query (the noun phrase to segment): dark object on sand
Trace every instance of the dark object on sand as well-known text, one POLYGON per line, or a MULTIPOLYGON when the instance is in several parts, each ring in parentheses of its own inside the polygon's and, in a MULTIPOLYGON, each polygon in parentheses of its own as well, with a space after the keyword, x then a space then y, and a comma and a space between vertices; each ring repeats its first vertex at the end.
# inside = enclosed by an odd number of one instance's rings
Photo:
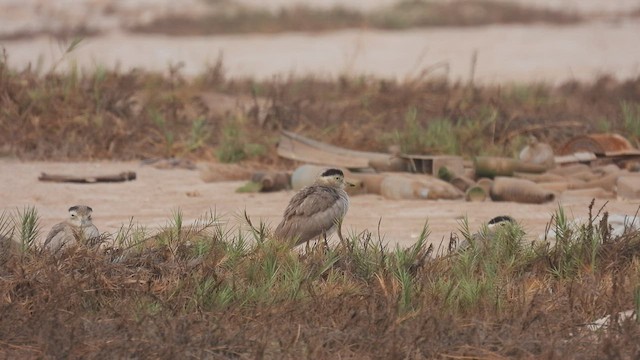
POLYGON ((261 192, 267 192, 285 190, 291 188, 291 175, 286 172, 257 172, 252 175, 251 181, 253 182, 261 184, 260 189, 261 192))
POLYGON ((134 180, 136 179, 136 173, 131 171, 126 172, 122 172, 118 174, 110 175, 88 176, 79 176, 67 175, 51 174, 43 173, 37 178, 41 181, 54 182, 88 183, 107 182, 122 182, 134 180))

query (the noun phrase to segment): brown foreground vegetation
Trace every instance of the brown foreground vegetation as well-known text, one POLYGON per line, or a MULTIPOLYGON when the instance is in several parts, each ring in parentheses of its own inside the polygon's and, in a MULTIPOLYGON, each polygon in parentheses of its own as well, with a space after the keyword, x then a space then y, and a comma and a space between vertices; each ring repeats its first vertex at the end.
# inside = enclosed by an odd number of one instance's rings
MULTIPOLYGON (((79 245, 56 255, 40 251, 34 244, 37 215, 27 209, 12 219, 3 215, 0 227, 2 236, 12 234, 15 247, 3 240, 3 255, 0 261, 0 354, 6 358, 349 358, 412 359, 435 358, 636 358, 640 353, 638 325, 632 320, 611 321, 608 326, 594 331, 585 326, 601 316, 639 307, 640 299, 640 233, 632 232, 613 238, 608 231, 606 221, 596 222, 594 208, 590 222, 579 227, 569 226, 560 208, 552 223, 559 235, 556 244, 523 244, 523 231, 514 223, 492 234, 482 229, 480 238, 473 238, 463 223, 461 230, 464 238, 472 243, 465 251, 445 250, 436 253, 425 245, 428 228, 414 245, 406 249, 388 249, 369 231, 349 238, 334 246, 319 245, 298 253, 269 240, 269 229, 246 218, 251 230, 245 232, 221 227, 211 213, 192 227, 183 227, 180 213, 176 213, 171 226, 149 237, 142 229, 128 227, 109 237, 116 246, 96 251, 79 245)), ((451 250, 459 239, 451 238, 451 250)))

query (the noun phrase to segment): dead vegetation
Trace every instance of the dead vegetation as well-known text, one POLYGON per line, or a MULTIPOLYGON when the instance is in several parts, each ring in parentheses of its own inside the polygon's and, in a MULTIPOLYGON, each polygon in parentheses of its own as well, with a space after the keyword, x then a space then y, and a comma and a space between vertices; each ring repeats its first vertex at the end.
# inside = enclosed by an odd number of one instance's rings
MULTIPOLYGON (((23 242, 21 235, 37 235, 37 213, 30 209, 15 215, 3 214, 1 232, 17 244, 0 263, 0 353, 6 358, 91 358, 118 357, 173 358, 186 355, 201 358, 498 358, 634 358, 640 354, 638 325, 631 319, 593 332, 584 326, 605 315, 638 308, 640 233, 632 232, 612 238, 605 221, 596 221, 597 209, 591 209, 591 218, 585 225, 571 226, 560 208, 551 222, 558 235, 556 244, 532 243, 516 223, 506 226, 490 237, 485 228, 477 238, 463 221, 458 236, 471 244, 465 251, 426 248, 427 225, 416 244, 406 249, 390 248, 371 232, 350 235, 341 242, 327 247, 321 244, 298 253, 271 241, 268 227, 237 218, 238 224, 208 213, 192 226, 186 227, 178 210, 162 231, 150 232, 132 224, 107 237, 113 242, 102 251, 71 247, 58 256, 37 251, 36 244, 23 242)), ((455 249, 455 236, 449 247, 455 249)))
POLYGON ((170 67, 167 77, 138 70, 120 74, 99 67, 89 74, 76 70, 61 75, 53 69, 30 68, 18 72, 8 68, 5 60, 0 62, 0 154, 24 159, 67 160, 116 159, 123 160, 168 157, 234 162, 255 159, 267 164, 278 163, 274 150, 280 129, 292 130, 316 139, 354 149, 386 151, 388 146, 400 144, 403 151, 413 153, 477 155, 514 155, 530 134, 559 148, 567 140, 577 135, 594 132, 619 132, 637 145, 640 134, 640 78, 618 81, 605 76, 590 84, 571 82, 555 87, 539 84, 520 84, 479 87, 472 84, 452 83, 435 79, 426 74, 415 78, 397 81, 345 75, 335 80, 309 77, 276 79, 262 82, 246 79, 226 79, 222 59, 208 71, 193 80, 181 76, 179 67, 170 67))

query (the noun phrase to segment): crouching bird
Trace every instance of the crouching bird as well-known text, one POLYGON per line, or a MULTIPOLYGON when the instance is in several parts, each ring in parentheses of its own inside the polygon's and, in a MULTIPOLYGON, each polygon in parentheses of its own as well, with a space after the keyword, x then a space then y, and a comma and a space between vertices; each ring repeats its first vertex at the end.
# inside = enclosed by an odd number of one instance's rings
POLYGON ((349 205, 349 199, 344 187, 354 185, 345 181, 344 174, 341 170, 332 168, 326 170, 315 180, 314 184, 304 188, 294 195, 284 212, 283 219, 277 227, 274 234, 275 238, 281 241, 290 242, 293 247, 317 238, 329 236, 335 231, 348 211, 349 205))
POLYGON ((43 247, 55 253, 59 251, 66 246, 78 243, 90 246, 93 246, 100 242, 100 234, 97 228, 92 222, 92 208, 85 205, 77 205, 68 208, 69 218, 65 221, 57 224, 53 226, 46 239, 43 247))

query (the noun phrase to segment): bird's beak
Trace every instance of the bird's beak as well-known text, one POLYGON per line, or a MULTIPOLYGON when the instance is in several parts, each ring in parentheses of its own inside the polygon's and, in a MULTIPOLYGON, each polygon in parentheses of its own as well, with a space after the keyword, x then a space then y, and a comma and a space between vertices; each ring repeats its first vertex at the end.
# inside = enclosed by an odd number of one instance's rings
POLYGON ((345 180, 346 185, 350 187, 356 187, 356 185, 350 182, 346 182, 345 180))

